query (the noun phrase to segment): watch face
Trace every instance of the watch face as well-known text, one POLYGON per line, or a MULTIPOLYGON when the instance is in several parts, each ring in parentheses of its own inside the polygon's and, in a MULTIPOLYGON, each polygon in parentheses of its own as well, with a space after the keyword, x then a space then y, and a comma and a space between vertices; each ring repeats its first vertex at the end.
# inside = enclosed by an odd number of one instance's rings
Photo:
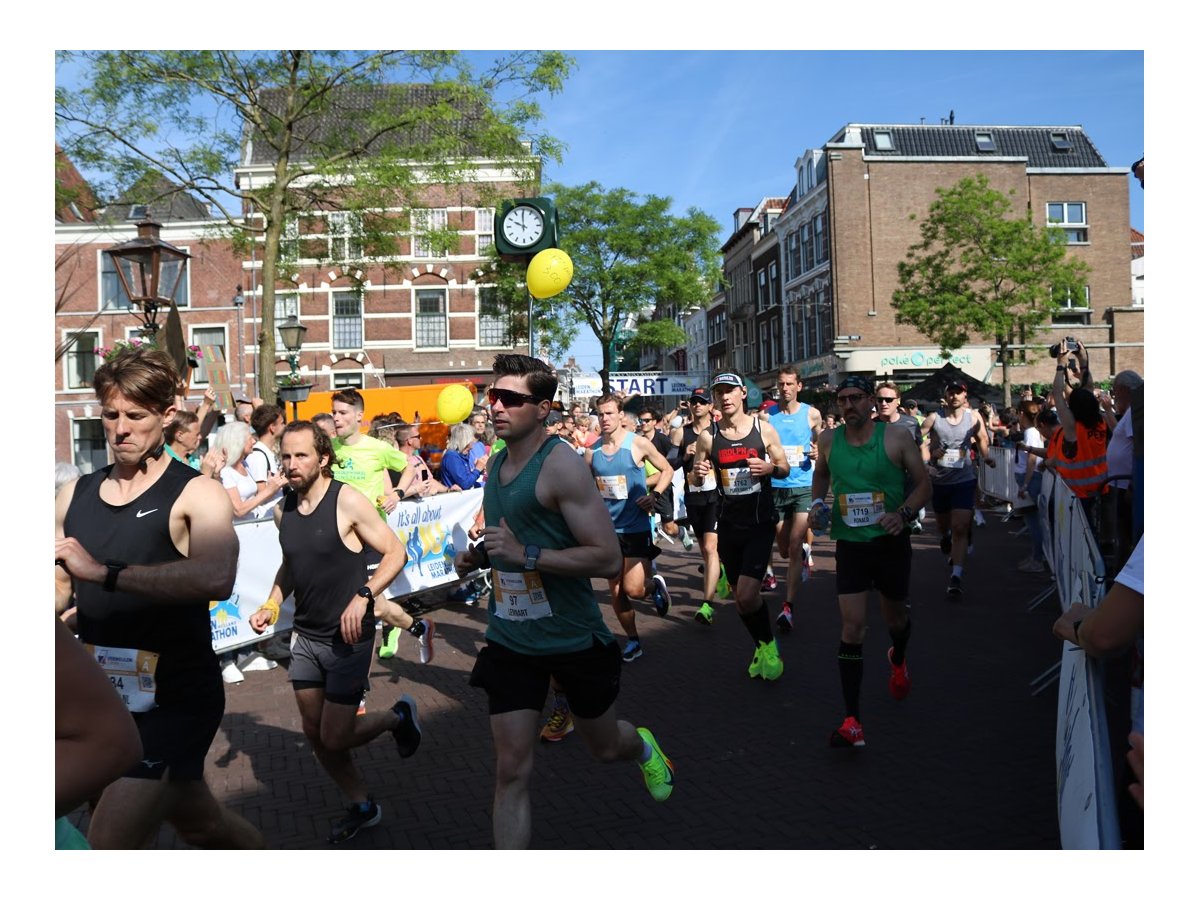
POLYGON ((534 207, 528 206, 516 206, 505 214, 502 223, 502 230, 506 238, 513 246, 522 247, 530 247, 537 243, 542 237, 545 227, 544 219, 541 211, 534 207))

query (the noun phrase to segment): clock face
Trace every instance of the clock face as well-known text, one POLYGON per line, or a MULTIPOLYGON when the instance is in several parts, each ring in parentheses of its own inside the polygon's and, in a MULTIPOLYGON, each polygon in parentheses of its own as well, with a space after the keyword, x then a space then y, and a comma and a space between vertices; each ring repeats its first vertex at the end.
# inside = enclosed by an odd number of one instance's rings
POLYGON ((543 215, 537 208, 529 206, 516 206, 505 214, 502 224, 502 228, 505 238, 515 247, 530 247, 537 243, 542 237, 545 226, 543 215))

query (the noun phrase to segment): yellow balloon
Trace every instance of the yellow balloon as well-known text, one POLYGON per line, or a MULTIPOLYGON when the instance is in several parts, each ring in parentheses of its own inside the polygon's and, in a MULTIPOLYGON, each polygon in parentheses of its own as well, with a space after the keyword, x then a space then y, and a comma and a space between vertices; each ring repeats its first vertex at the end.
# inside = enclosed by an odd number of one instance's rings
POLYGON ((542 299, 552 297, 563 291, 569 284, 573 276, 573 263, 566 253, 558 249, 547 249, 536 254, 530 262, 527 271, 527 284, 529 291, 535 298, 542 299))
POLYGON ((456 424, 464 421, 469 417, 474 407, 474 396, 468 388, 461 384, 452 384, 444 388, 438 396, 436 407, 439 419, 445 424, 456 424))

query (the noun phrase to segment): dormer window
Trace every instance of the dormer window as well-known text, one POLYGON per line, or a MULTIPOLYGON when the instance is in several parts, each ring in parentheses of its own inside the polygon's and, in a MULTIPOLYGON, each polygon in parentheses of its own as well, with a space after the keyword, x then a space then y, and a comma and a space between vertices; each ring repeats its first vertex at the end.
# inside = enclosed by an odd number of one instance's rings
POLYGON ((1071 142, 1066 131, 1056 131, 1051 133, 1050 137, 1053 147, 1057 150, 1071 150, 1071 142))
POLYGON ((982 152, 994 152, 996 149, 996 145, 993 139, 992 131, 979 131, 974 133, 978 149, 982 152))
POLYGON ((895 149, 892 137, 892 132, 889 130, 874 130, 875 145, 877 150, 888 151, 895 149))
POLYGON ((143 204, 135 204, 130 206, 130 210, 128 216, 128 220, 133 221, 141 221, 147 219, 147 205, 143 204))

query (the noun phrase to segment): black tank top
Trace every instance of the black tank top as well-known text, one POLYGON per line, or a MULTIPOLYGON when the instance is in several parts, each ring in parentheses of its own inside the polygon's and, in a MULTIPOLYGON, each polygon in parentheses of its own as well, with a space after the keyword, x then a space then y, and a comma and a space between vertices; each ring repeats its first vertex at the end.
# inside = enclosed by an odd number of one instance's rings
POLYGON ((729 440, 719 428, 713 438, 713 451, 712 456, 717 478, 717 489, 722 497, 721 526, 749 527, 777 521, 770 476, 753 476, 748 473, 747 461, 752 458, 767 458, 757 416, 752 419, 752 428, 746 436, 737 440, 729 440))
MULTIPOLYGON (((142 650, 160 654, 156 673, 158 705, 170 703, 198 683, 220 682, 219 668, 212 648, 209 603, 203 602, 176 604, 120 591, 104 592, 100 584, 75 582, 80 637, 88 644, 142 650)), ((143 494, 121 507, 110 504, 100 498, 100 488, 110 473, 112 466, 79 478, 64 521, 64 535, 75 538, 97 561, 118 560, 129 565, 155 565, 184 559, 172 540, 169 528, 171 509, 188 483, 200 473, 172 458, 163 473, 143 494)), ((226 596, 212 596, 211 603, 224 601, 226 596)))
MULTIPOLYGON (((346 546, 339 533, 337 521, 338 496, 345 483, 333 479, 315 510, 306 516, 298 511, 298 494, 290 492, 284 497, 279 528, 280 545, 295 587, 296 606, 294 628, 298 633, 322 642, 342 643, 340 619, 347 605, 368 579, 365 557, 362 552, 355 552, 346 546)), ((363 640, 374 640, 375 620, 372 603, 368 603, 367 612, 363 619, 363 640)))

